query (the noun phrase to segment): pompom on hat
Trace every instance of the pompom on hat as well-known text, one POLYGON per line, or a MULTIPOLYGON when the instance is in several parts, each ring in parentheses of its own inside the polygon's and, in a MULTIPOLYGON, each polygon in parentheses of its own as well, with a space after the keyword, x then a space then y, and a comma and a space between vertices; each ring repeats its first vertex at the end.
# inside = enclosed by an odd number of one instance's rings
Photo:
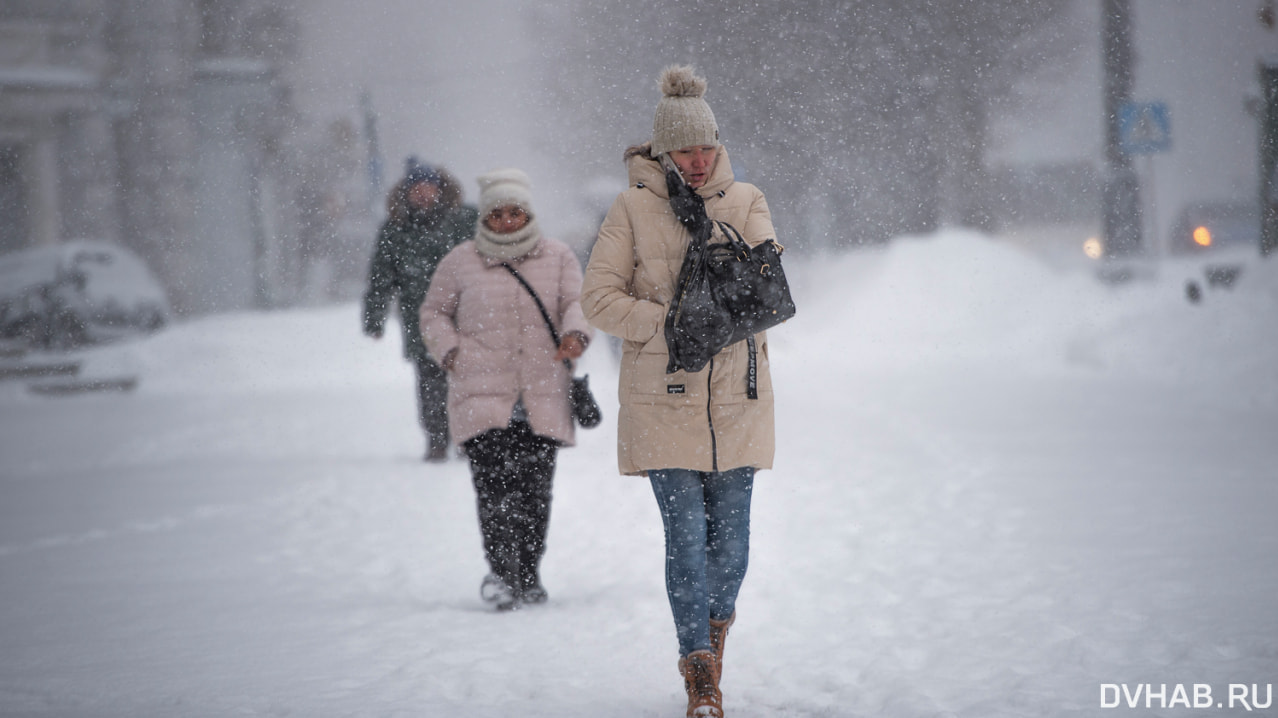
POLYGON ((669 66, 662 71, 658 82, 664 95, 657 106, 654 118, 651 154, 656 156, 687 147, 707 145, 719 146, 719 130, 713 113, 704 98, 707 87, 706 79, 696 75, 692 66, 669 66))
POLYGON ((477 178, 480 189, 478 208, 481 219, 494 209, 505 206, 517 205, 532 217, 531 181, 526 173, 516 168, 504 168, 490 171, 477 178))

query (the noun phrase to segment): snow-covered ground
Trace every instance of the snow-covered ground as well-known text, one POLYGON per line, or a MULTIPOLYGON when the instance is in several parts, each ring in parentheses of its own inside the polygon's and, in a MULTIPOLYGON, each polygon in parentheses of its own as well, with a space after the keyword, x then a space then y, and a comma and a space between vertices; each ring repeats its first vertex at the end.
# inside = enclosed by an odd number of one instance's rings
MULTIPOLYGON (((1177 278, 1105 287, 1084 272, 1060 271, 979 235, 951 232, 897 241, 889 250, 810 260, 787 257, 801 313, 770 336, 778 415, 776 468, 756 480, 752 562, 728 646, 724 686, 728 716, 877 716, 1244 715, 1229 686, 1245 683, 1250 706, 1278 677, 1278 259, 1248 267, 1235 289, 1210 291, 1199 305, 1188 304, 1177 278), (1152 704, 1128 695, 1153 683, 1152 704)), ((51 397, 29 394, 18 381, 0 382, 0 716, 447 716, 664 717, 684 714, 674 635, 663 588, 660 521, 645 481, 615 474, 615 359, 600 341, 583 362, 610 417, 561 456, 544 577, 552 598, 547 606, 498 616, 478 601, 483 565, 467 467, 423 464, 409 369, 394 338, 377 343, 362 336, 356 306, 219 316, 178 325, 148 339, 83 354, 87 375, 139 374, 133 393, 51 397)))

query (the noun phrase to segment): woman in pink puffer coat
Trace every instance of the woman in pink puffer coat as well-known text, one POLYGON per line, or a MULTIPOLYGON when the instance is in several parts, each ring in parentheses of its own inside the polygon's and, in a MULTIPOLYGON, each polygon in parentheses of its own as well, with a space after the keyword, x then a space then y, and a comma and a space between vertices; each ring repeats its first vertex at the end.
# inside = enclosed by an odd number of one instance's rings
POLYGON ((422 334, 428 350, 449 375, 448 412, 453 440, 467 452, 478 500, 479 521, 490 572, 481 585, 481 596, 502 611, 548 599, 538 573, 548 527, 553 477, 558 447, 574 445, 574 429, 568 395, 572 371, 562 361, 579 359, 593 335, 580 306, 582 271, 576 256, 564 243, 542 236, 532 209, 528 178, 521 170, 497 170, 480 177, 479 223, 474 239, 457 246, 440 262, 420 311, 422 334), (557 347, 534 299, 509 270, 513 269, 534 289, 563 339, 557 347))

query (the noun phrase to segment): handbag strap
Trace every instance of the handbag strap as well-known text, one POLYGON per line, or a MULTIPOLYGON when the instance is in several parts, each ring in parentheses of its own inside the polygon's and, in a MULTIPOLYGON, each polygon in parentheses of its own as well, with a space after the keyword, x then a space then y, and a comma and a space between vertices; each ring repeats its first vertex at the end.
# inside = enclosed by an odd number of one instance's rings
POLYGON ((750 250, 750 246, 744 239, 743 235, 732 225, 724 221, 715 220, 715 222, 719 227, 721 232, 735 252, 739 253, 743 253, 748 256, 750 250))
MULTIPOLYGON (((527 291, 534 301, 552 337, 556 350, 560 345, 560 337, 545 306, 536 292, 515 268, 506 262, 502 262, 501 266, 507 270, 523 287, 527 291)), ((571 371, 573 366, 567 358, 562 361, 571 371)))

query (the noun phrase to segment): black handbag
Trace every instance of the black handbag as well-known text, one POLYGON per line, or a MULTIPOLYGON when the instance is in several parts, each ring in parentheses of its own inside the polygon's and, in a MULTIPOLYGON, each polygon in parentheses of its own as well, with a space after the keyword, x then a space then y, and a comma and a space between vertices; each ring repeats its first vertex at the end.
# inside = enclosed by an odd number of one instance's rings
MULTIPOLYGON (((583 428, 593 428, 599 425, 602 419, 602 412, 589 387, 587 374, 580 377, 572 376, 569 392, 569 400, 573 418, 583 428)), ((556 347, 560 346, 560 336, 554 325, 546 308, 535 291, 515 268, 504 261, 501 265, 521 284, 534 300, 549 330, 556 347)), ((563 359, 571 374, 573 370, 572 363, 567 359, 563 359)))
POLYGON ((714 221, 726 241, 711 243, 702 236, 703 232, 694 232, 676 282, 676 291, 665 320, 665 334, 669 357, 667 374, 679 370, 700 371, 713 356, 724 348, 794 317, 796 309, 780 259, 783 248, 771 238, 751 248, 737 230, 726 222, 714 221))

